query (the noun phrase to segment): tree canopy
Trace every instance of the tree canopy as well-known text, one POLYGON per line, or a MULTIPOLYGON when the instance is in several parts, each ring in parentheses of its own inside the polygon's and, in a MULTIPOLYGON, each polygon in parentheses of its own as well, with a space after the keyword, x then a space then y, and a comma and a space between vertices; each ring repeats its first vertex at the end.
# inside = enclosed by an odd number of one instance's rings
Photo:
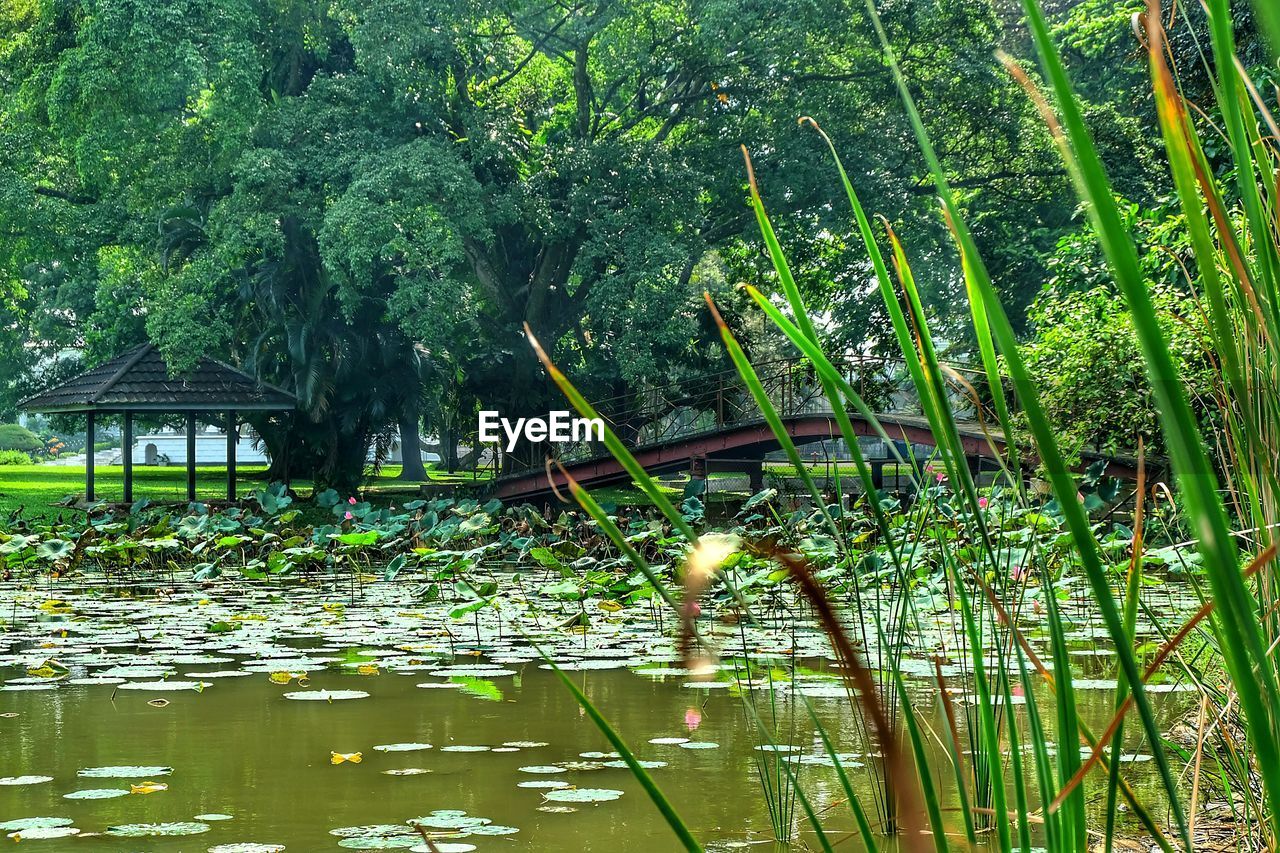
MULTIPOLYGON (((622 400, 648 383, 689 381, 723 365, 699 296, 705 288, 732 303, 731 284, 765 277, 744 188, 740 145, 750 148, 767 195, 785 201, 778 225, 791 236, 804 288, 839 320, 837 337, 854 349, 875 341, 875 302, 820 140, 795 120, 812 114, 836 140, 870 209, 912 231, 920 279, 941 310, 957 290, 957 263, 860 2, 750 0, 335 0, 17 0, 0 13, 0 298, 10 306, 0 356, 26 377, 42 357, 72 345, 93 362, 149 336, 176 367, 206 351, 223 354, 299 394, 305 413, 295 420, 257 423, 276 457, 329 481, 358 478, 365 450, 403 419, 460 422, 479 403, 517 415, 548 410, 555 399, 521 334, 525 323, 593 396, 622 400)), ((1006 24, 989 0, 909 0, 884 9, 886 24, 939 132, 944 156, 1013 307, 1030 304, 1044 279, 1044 258, 1075 213, 1062 199, 1065 179, 1032 110, 992 57, 1006 24)))

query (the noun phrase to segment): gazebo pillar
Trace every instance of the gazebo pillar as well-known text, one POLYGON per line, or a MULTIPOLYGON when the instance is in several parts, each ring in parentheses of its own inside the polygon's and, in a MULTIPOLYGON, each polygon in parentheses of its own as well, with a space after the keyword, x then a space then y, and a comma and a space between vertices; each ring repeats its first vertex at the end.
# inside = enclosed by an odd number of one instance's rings
POLYGON ((96 438, 95 421, 95 413, 91 410, 86 413, 86 502, 93 502, 95 498, 95 492, 94 447, 96 438))
POLYGON ((236 458, 238 439, 237 432, 237 419, 235 410, 228 410, 226 427, 227 433, 226 460, 227 480, 227 500, 234 503, 238 499, 237 488, 237 463, 236 458))
POLYGON ((196 498, 196 418, 194 412, 188 412, 186 420, 186 478, 187 498, 188 502, 194 502, 196 498))
POLYGON ((123 458, 123 502, 129 504, 133 504, 133 446, 134 442, 133 431, 133 415, 131 411, 125 411, 123 415, 122 444, 123 458))

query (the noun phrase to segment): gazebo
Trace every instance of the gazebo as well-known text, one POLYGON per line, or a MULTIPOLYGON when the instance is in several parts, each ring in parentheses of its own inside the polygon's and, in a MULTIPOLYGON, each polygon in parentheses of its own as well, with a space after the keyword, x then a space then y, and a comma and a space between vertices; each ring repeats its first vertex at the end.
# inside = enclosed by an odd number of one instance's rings
POLYGON ((85 413, 87 420, 86 501, 95 500, 94 473, 95 418, 103 413, 123 415, 124 502, 133 502, 133 417, 136 412, 186 414, 186 488, 188 501, 196 501, 196 413, 224 414, 227 433, 227 499, 236 501, 236 476, 237 412, 293 411, 298 403, 293 395, 213 358, 201 357, 192 371, 174 377, 159 351, 149 342, 118 356, 58 386, 24 400, 19 407, 33 413, 85 413))

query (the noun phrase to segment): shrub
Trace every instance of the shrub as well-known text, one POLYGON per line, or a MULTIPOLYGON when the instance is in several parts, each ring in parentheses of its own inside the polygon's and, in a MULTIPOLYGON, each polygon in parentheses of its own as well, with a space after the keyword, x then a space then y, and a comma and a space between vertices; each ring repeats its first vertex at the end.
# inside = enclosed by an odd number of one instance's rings
POLYGON ((24 427, 17 424, 0 424, 0 451, 22 451, 27 453, 42 449, 44 445, 39 437, 24 427))
POLYGON ((13 465, 24 465, 32 463, 31 457, 25 452, 17 450, 0 450, 0 466, 13 465))
MULTIPOLYGON (((1021 350, 1031 374, 1038 380, 1042 405, 1069 455, 1087 446, 1106 452, 1132 452, 1141 436, 1152 453, 1165 454, 1159 411, 1147 373, 1132 315, 1112 280, 1103 255, 1091 231, 1084 229, 1062 238, 1049 265, 1056 274, 1027 314, 1036 337, 1021 350)), ((1215 395, 1216 372, 1203 312, 1182 272, 1194 264, 1185 241, 1186 220, 1179 214, 1124 205, 1125 222, 1144 242, 1141 262, 1158 320, 1202 427, 1212 430, 1220 421, 1215 395)))

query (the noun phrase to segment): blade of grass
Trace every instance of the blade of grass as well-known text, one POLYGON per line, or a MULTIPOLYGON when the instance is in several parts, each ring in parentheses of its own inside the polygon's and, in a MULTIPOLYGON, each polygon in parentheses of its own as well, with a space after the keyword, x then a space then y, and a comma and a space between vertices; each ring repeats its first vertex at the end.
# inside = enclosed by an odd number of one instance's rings
MULTIPOLYGON (((1024 0, 1023 4, 1045 75, 1054 92, 1063 128, 1078 165, 1078 192, 1088 211, 1114 277, 1128 305, 1161 416, 1161 422, 1186 515, 1196 527, 1210 583, 1224 616, 1220 623, 1225 666, 1240 690, 1251 742, 1258 754, 1260 774, 1271 802, 1280 802, 1280 746, 1277 742, 1275 720, 1267 711, 1280 707, 1274 670, 1267 660, 1253 599, 1241 577, 1238 556, 1217 489, 1217 482, 1143 276, 1134 243, 1123 220, 1102 163, 1086 127, 1082 113, 1038 3, 1024 0)), ((1120 656, 1141 714, 1146 721, 1146 694, 1127 647, 1120 656)), ((1190 847, 1186 823, 1171 777, 1164 783, 1185 844, 1190 847)), ((1167 765, 1158 732, 1152 727, 1147 733, 1162 771, 1167 765)), ((1211 19, 1229 14, 1225 3, 1210 0, 1211 19)), ((1108 618, 1108 630, 1117 641, 1123 636, 1122 626, 1108 618)), ((1222 40, 1218 30, 1231 27, 1229 20, 1214 20, 1215 41, 1222 40)), ((1272 810, 1273 831, 1280 835, 1280 810, 1272 810)), ((1234 112, 1238 106, 1224 105, 1224 112, 1234 112)))

